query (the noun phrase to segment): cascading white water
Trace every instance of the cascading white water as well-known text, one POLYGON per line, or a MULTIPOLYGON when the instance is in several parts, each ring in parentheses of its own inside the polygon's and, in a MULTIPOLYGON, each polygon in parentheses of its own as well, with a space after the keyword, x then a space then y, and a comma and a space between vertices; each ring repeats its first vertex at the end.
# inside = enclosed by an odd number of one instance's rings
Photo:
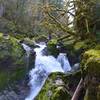
POLYGON ((49 74, 53 72, 61 72, 63 73, 71 70, 70 64, 69 63, 65 56, 65 54, 61 54, 57 57, 59 58, 57 59, 52 56, 46 56, 42 54, 42 50, 47 46, 43 44, 44 45, 41 45, 37 44, 41 47, 39 48, 34 49, 36 53, 35 68, 31 70, 29 74, 30 76, 30 80, 29 85, 32 87, 30 87, 31 89, 29 95, 25 100, 34 100, 35 98, 38 94, 43 86, 45 82, 48 77, 49 74))
POLYGON ((57 58, 57 60, 61 65, 65 73, 71 70, 71 67, 69 63, 68 58, 67 58, 65 53, 60 53, 57 58))
POLYGON ((21 45, 22 45, 25 51, 26 51, 27 57, 29 57, 30 53, 30 52, 32 49, 28 46, 26 44, 22 43, 21 45))
POLYGON ((26 52, 26 71, 28 71, 29 63, 29 59, 30 53, 32 49, 28 46, 25 44, 23 43, 21 44, 26 52))

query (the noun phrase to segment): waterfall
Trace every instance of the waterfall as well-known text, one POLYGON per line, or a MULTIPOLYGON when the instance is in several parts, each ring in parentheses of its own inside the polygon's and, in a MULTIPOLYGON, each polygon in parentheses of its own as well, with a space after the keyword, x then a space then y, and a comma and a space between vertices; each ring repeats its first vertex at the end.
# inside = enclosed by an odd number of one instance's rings
POLYGON ((26 51, 27 57, 29 57, 30 53, 30 52, 32 49, 28 46, 26 44, 22 43, 21 45, 22 45, 25 51, 26 51))
POLYGON ((29 65, 29 59, 30 53, 32 49, 27 45, 23 43, 21 44, 26 52, 26 73, 27 73, 29 65))
POLYGON ((44 54, 42 53, 43 49, 47 46, 45 44, 39 44, 37 45, 41 47, 39 48, 34 49, 34 50, 36 53, 35 68, 31 70, 29 74, 30 78, 30 82, 29 83, 30 87, 30 91, 29 96, 24 100, 34 100, 35 98, 38 94, 43 86, 45 82, 48 77, 49 74, 55 72, 61 72, 63 73, 71 70, 71 68, 67 58, 66 59, 65 54, 59 54, 58 58, 56 59, 55 57, 51 56, 42 55, 44 54))
POLYGON ((65 73, 66 73, 71 70, 71 67, 69 63, 68 58, 67 58, 65 53, 60 53, 57 58, 57 60, 61 65, 65 73))

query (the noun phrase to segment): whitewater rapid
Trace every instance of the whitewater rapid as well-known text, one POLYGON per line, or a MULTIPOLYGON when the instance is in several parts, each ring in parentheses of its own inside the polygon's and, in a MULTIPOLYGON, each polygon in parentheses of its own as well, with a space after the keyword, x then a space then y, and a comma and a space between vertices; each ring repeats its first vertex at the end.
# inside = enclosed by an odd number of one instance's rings
MULTIPOLYGON (((55 72, 59 72, 66 73, 66 72, 71 70, 71 67, 67 58, 66 59, 66 55, 65 53, 61 53, 59 54, 57 60, 55 57, 51 56, 42 55, 44 54, 42 53, 43 49, 47 46, 44 44, 36 44, 41 48, 35 48, 34 51, 36 52, 35 67, 36 68, 34 68, 29 72, 30 80, 29 84, 30 86, 30 91, 29 95, 24 99, 27 100, 34 100, 35 98, 38 94, 43 86, 45 82, 48 77, 48 75, 55 72)), ((29 48, 28 49, 29 51, 29 48)))

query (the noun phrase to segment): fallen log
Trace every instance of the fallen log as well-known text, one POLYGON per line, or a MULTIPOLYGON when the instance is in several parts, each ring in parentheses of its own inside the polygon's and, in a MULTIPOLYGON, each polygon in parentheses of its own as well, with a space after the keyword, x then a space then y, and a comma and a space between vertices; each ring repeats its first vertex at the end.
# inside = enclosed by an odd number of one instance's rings
POLYGON ((80 92, 83 88, 83 80, 82 77, 75 91, 71 100, 78 100, 80 95, 80 92))

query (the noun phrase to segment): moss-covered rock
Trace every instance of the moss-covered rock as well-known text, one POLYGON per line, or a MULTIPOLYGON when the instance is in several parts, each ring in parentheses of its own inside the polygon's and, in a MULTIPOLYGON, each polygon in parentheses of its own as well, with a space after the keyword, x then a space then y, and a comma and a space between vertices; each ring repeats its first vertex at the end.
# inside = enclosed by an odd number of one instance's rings
POLYGON ((47 42, 48 41, 47 36, 43 35, 41 35, 36 37, 35 36, 35 40, 37 43, 42 42, 47 42))
POLYGON ((96 74, 96 76, 100 77, 98 76, 100 76, 100 50, 91 49, 91 50, 85 52, 83 56, 82 65, 83 69, 87 71, 88 74, 92 76, 96 74))
POLYGON ((65 84, 64 84, 62 79, 61 79, 63 76, 63 74, 59 73, 54 73, 50 75, 45 84, 41 91, 37 97, 36 100, 70 100, 70 96, 67 92, 65 86, 65 84))
POLYGON ((86 76, 86 84, 87 88, 86 89, 86 93, 84 99, 85 100, 99 100, 100 99, 99 94, 100 96, 99 92, 100 94, 100 88, 99 90, 100 82, 99 80, 100 76, 100 49, 94 48, 95 49, 91 49, 85 52, 83 56, 83 59, 81 64, 82 66, 83 72, 85 72, 86 76))
POLYGON ((0 91, 2 89, 8 84, 9 78, 8 79, 9 75, 8 72, 6 72, 0 71, 0 91))
POLYGON ((84 41, 78 41, 80 42, 76 42, 74 46, 74 50, 77 51, 81 49, 83 49, 87 48, 87 46, 84 41))
POLYGON ((73 48, 75 53, 78 53, 80 56, 80 54, 85 52, 87 50, 95 47, 96 45, 95 39, 94 41, 93 41, 89 39, 87 39, 83 41, 79 41, 74 44, 73 48))
POLYGON ((26 34, 22 33, 18 33, 14 32, 15 33, 10 33, 9 32, 10 36, 14 37, 19 40, 21 40, 25 38, 26 36, 27 38, 26 34))
MULTIPOLYGON (((23 78, 24 78, 24 77, 26 73, 27 68, 26 53, 22 46, 20 45, 22 44, 19 44, 17 39, 8 35, 6 36, 3 35, 3 33, 0 33, 0 88, 4 87, 5 86, 10 82, 15 82, 13 81, 19 80, 23 78)), ((29 64, 29 68, 32 64, 32 63, 28 62, 29 64)), ((31 59, 31 62, 33 61, 34 63, 34 59, 31 59)))
POLYGON ((39 94, 36 98, 36 100, 71 100, 71 98, 80 80, 81 76, 81 71, 80 71, 73 73, 69 73, 65 75, 66 74, 58 73, 53 73, 50 75, 49 76, 45 84, 39 94))
POLYGON ((15 37, 10 37, 8 34, 8 36, 4 36, 0 37, 0 69, 3 69, 9 67, 18 66, 19 64, 19 68, 21 66, 24 66, 25 65, 24 60, 25 52, 20 44, 18 44, 17 39, 13 38, 15 37))
POLYGON ((85 51, 91 49, 89 48, 94 48, 96 45, 95 39, 94 41, 89 40, 91 39, 87 39, 83 41, 75 41, 71 43, 73 44, 66 45, 67 51, 67 53, 69 57, 71 63, 74 64, 81 61, 81 57, 82 55, 85 51), (72 59, 73 59, 73 60, 72 61, 72 59))
POLYGON ((24 38, 23 41, 25 44, 33 48, 33 50, 36 46, 35 45, 35 40, 33 39, 28 38, 24 38))
POLYGON ((53 39, 49 41, 47 45, 47 47, 49 55, 54 55, 56 57, 58 55, 59 51, 57 48, 57 40, 55 39, 53 39))

